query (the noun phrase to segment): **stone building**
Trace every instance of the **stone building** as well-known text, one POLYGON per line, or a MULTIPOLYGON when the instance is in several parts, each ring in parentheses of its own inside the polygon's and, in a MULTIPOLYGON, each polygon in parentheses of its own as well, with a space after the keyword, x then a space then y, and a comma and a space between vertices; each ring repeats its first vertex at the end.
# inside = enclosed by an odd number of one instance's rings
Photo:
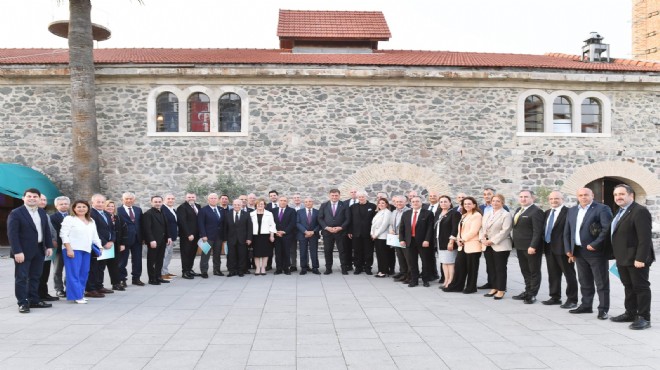
MULTIPOLYGON (((454 52, 380 50, 377 45, 391 36, 381 12, 316 12, 280 11, 280 49, 96 49, 97 99, 102 191, 116 200, 124 190, 133 190, 144 207, 150 195, 172 191, 180 197, 191 178, 210 181, 219 173, 231 173, 260 195, 273 188, 285 194, 296 192, 323 200, 331 186, 345 190, 355 187, 395 194, 414 188, 424 193, 431 188, 452 195, 460 191, 479 197, 485 185, 494 186, 513 205, 518 189, 529 188, 543 194, 554 188, 565 192, 573 202, 578 187, 593 187, 598 199, 612 205, 611 187, 623 181, 635 187, 638 201, 651 209, 657 234, 660 217, 660 188, 658 161, 660 150, 660 63, 616 59, 608 63, 581 62, 579 57, 559 54, 529 55, 454 52)), ((42 171, 67 195, 72 188, 69 79, 67 49, 0 49, 0 155, 1 161, 21 164, 42 171)))
POLYGON ((633 0, 632 19, 632 52, 635 59, 660 61, 660 0, 633 0))

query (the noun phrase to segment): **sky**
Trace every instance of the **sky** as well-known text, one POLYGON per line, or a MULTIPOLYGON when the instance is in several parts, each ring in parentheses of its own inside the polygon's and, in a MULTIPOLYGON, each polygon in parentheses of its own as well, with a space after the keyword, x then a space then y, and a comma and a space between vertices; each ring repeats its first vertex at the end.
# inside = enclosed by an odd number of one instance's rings
MULTIPOLYGON (((584 41, 592 31, 598 32, 610 46, 612 57, 631 58, 632 0, 390 0, 335 0, 331 1, 295 0, 142 0, 92 0, 92 21, 111 29, 111 39, 95 44, 99 48, 279 48, 279 42, 276 33, 279 9, 310 10, 356 10, 383 11, 393 37, 388 42, 379 42, 379 49, 464 51, 524 54, 541 54, 552 52, 579 54, 584 41)), ((50 34, 46 28, 52 21, 68 19, 68 0, 22 0, 18 1, 3 1, 0 10, 0 48, 67 48, 66 40, 50 34)))

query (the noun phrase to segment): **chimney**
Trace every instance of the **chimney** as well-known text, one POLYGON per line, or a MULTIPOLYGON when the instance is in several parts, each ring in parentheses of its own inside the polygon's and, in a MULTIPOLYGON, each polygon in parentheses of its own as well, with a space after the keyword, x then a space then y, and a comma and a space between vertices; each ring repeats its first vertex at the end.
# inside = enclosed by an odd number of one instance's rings
POLYGON ((584 40, 584 44, 582 48, 582 61, 587 62, 610 62, 609 44, 603 43, 603 37, 596 32, 591 32, 590 37, 586 40, 584 40), (604 53, 607 56, 603 56, 604 53))

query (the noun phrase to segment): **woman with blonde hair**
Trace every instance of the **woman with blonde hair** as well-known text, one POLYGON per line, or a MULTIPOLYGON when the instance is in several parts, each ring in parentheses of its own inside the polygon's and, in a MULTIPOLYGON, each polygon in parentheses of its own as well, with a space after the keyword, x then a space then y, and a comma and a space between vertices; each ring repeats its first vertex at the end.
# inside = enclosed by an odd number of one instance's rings
POLYGON ((459 251, 462 250, 466 253, 467 275, 467 281, 463 293, 468 294, 477 292, 477 278, 482 247, 479 238, 479 233, 482 223, 482 215, 476 200, 472 197, 466 197, 461 201, 462 215, 458 229, 457 241, 459 246, 459 251))
POLYGON ((253 226, 253 239, 252 244, 255 267, 255 276, 266 275, 266 265, 268 261, 269 255, 273 248, 274 236, 277 231, 272 212, 265 209, 266 202, 261 198, 256 201, 256 210, 250 213, 253 226))
POLYGON ((493 267, 495 277, 493 287, 490 292, 483 295, 486 297, 492 297, 496 300, 502 299, 506 291, 507 269, 507 263, 512 247, 510 235, 513 223, 512 215, 504 208, 505 198, 500 194, 495 194, 491 200, 491 204, 493 211, 486 214, 483 218, 482 227, 480 233, 480 240, 486 261, 493 267))

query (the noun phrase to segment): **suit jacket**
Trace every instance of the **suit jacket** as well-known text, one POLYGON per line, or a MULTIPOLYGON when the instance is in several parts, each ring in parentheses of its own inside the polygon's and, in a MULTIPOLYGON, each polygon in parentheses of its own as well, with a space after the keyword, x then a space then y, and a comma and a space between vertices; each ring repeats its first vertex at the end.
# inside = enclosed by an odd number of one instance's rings
MULTIPOLYGON (((554 225, 551 232, 550 242, 547 246, 554 255, 564 255, 564 229, 566 221, 566 217, 568 213, 568 208, 564 206, 559 213, 555 215, 554 225)), ((544 226, 544 239, 549 216, 552 210, 550 209, 545 211, 544 226)))
POLYGON ((330 200, 321 204, 319 211, 318 221, 321 228, 325 234, 324 228, 329 227, 342 227, 342 234, 346 233, 350 222, 350 217, 349 208, 344 202, 338 201, 337 203, 335 215, 332 214, 332 205, 330 200))
POLYGON ((165 217, 167 222, 168 236, 172 241, 176 241, 178 233, 178 223, 177 216, 175 216, 175 211, 170 210, 167 206, 163 205, 161 209, 165 217))
POLYGON ((273 215, 270 211, 265 210, 262 219, 260 231, 259 228, 257 212, 251 211, 253 212, 248 212, 251 218, 252 223, 253 227, 253 235, 274 233, 277 231, 276 226, 273 215))
MULTIPOLYGON (((606 241, 609 237, 608 231, 613 217, 610 208, 603 204, 594 202, 593 201, 588 208, 584 217, 579 231, 580 235, 582 250, 591 253, 603 254, 609 256, 609 252, 606 247, 606 241), (591 245, 597 251, 591 252, 586 249, 587 245, 591 245)), ((564 232, 564 249, 565 253, 574 252, 576 243, 575 238, 577 218, 579 206, 577 205, 568 210, 564 232)))
POLYGON ((144 239, 141 233, 141 224, 142 211, 140 207, 134 206, 132 207, 135 218, 135 221, 132 221, 128 213, 123 206, 119 206, 117 210, 117 214, 126 225, 126 238, 128 245, 141 244, 144 239))
POLYGON ((542 210, 534 204, 531 204, 518 218, 518 223, 515 222, 515 215, 522 207, 517 208, 513 215, 514 219, 514 222, 511 235, 513 243, 513 247, 518 250, 526 250, 530 247, 534 248, 537 252, 542 252, 543 248, 543 238, 544 226, 543 221, 544 215, 542 210))
POLYGON ((376 213, 376 205, 367 201, 365 204, 357 203, 349 207, 350 217, 350 221, 348 229, 348 233, 355 237, 370 237, 372 221, 376 213))
POLYGON ((482 247, 479 237, 479 233, 482 225, 482 221, 483 217, 480 213, 475 211, 473 214, 469 215, 467 213, 462 215, 459 225, 457 238, 462 239, 463 241, 463 249, 465 253, 481 253, 482 247))
POLYGON ((277 205, 277 201, 275 207, 272 202, 270 202, 265 205, 265 209, 271 212, 273 212, 273 209, 278 208, 279 208, 279 205, 277 205))
POLYGON ((123 246, 127 246, 127 241, 126 237, 127 233, 127 226, 121 218, 117 215, 113 215, 112 218, 113 225, 116 237, 116 245, 123 246))
POLYGON ((63 222, 65 216, 61 216, 63 215, 58 211, 56 211, 56 212, 50 215, 51 224, 52 224, 55 230, 56 234, 56 241, 58 245, 58 254, 61 249, 63 245, 60 234, 62 222, 63 222))
POLYGON ((234 245, 238 244, 243 245, 249 240, 253 240, 253 226, 250 214, 244 211, 240 211, 238 222, 235 222, 234 217, 235 212, 231 210, 225 214, 226 220, 226 238, 228 245, 234 245))
POLYGON ((109 242, 116 243, 116 234, 115 227, 112 221, 112 215, 104 210, 100 211, 96 209, 92 208, 90 211, 90 215, 94 221, 96 226, 98 236, 101 240, 101 242, 104 247, 109 242), (105 220, 101 214, 102 212, 105 217, 105 220))
POLYGON ((46 248, 52 248, 52 237, 48 220, 48 216, 43 209, 38 208, 38 212, 41 222, 42 242, 38 244, 38 234, 35 223, 29 213, 28 208, 24 205, 11 211, 8 217, 7 226, 7 231, 9 242, 11 247, 10 254, 11 258, 16 254, 23 253, 27 261, 38 253, 45 255, 46 248))
POLYGON ((158 246, 166 246, 168 237, 167 221, 163 213, 163 210, 161 206, 161 211, 155 208, 151 208, 144 213, 142 219, 142 231, 146 245, 155 240, 158 246))
MULTIPOLYGON (((433 228, 434 218, 433 213, 427 210, 421 209, 420 208, 415 228, 415 237, 421 247, 421 242, 426 241, 432 246, 433 238, 433 228)), ((412 238, 412 219, 414 210, 410 209, 402 214, 399 229, 399 241, 405 241, 408 248, 411 244, 412 238)))
POLYGON ((380 210, 375 214, 372 220, 370 231, 370 236, 374 237, 381 240, 385 240, 389 232, 390 226, 390 222, 392 217, 392 213, 387 207, 386 209, 380 210))
POLYGON ((441 216, 441 210, 437 213, 434 221, 435 239, 435 246, 440 250, 447 250, 450 238, 452 237, 456 237, 458 233, 458 228, 461 218, 461 214, 452 208, 444 216, 441 216))
POLYGON ((277 231, 284 231, 285 233, 283 239, 291 240, 295 240, 296 220, 296 211, 292 208, 287 206, 284 211, 280 220, 279 215, 280 208, 275 208, 272 212, 274 219, 277 231))
MULTIPOLYGON (((434 217, 438 217, 437 216, 441 211, 441 209, 439 203, 436 203, 435 207, 435 211, 433 213, 434 217)), ((422 209, 429 210, 430 206, 430 203, 425 203, 422 205, 422 209)))
POLYGON ((312 238, 319 238, 319 234, 321 229, 318 220, 319 210, 312 208, 311 223, 308 221, 306 208, 302 208, 296 212, 296 224, 298 233, 296 235, 298 240, 303 240, 308 239, 304 236, 305 231, 314 231, 312 238))
MULTIPOLYGON (((184 202, 176 209, 179 235, 182 239, 187 239, 191 235, 193 235, 195 239, 199 238, 198 216, 194 209, 186 202, 184 202)), ((200 209, 201 211, 202 206, 196 203, 195 204, 199 213, 200 209)))
POLYGON ((205 237, 212 241, 221 240, 226 240, 225 232, 226 228, 227 216, 230 212, 229 211, 223 212, 221 208, 217 206, 218 214, 215 213, 211 207, 207 205, 200 210, 197 216, 199 235, 200 238, 205 237))
POLYGON ((635 261, 644 262, 648 267, 655 259, 654 250, 652 240, 652 218, 650 213, 647 208, 638 204, 633 202, 619 219, 611 234, 611 242, 614 256, 618 265, 625 266, 633 266, 635 261))
MULTIPOLYGON (((479 238, 483 242, 487 239, 493 242, 492 249, 497 252, 510 251, 512 250, 511 231, 513 224, 513 219, 511 214, 503 208, 499 212, 489 212, 487 215, 483 216, 482 223, 482 227, 479 234, 479 238)), ((481 249, 486 250, 485 246, 481 249)))

